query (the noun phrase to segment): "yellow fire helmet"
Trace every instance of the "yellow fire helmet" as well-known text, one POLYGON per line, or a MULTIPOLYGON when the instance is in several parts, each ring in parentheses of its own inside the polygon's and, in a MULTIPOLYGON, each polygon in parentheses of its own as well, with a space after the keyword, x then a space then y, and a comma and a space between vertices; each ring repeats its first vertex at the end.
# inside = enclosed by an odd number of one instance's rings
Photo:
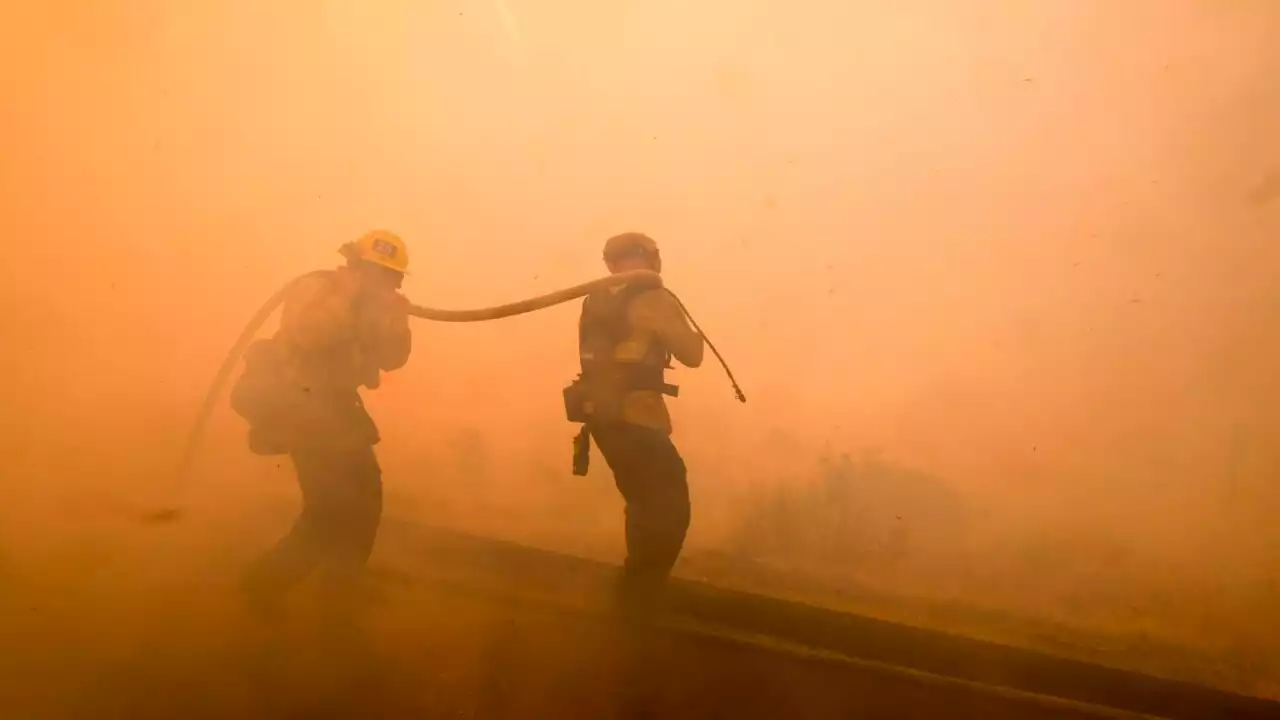
POLYGON ((338 251, 350 259, 367 261, 401 273, 407 273, 409 259, 406 245, 398 235, 386 230, 372 230, 356 240, 341 247, 338 251))

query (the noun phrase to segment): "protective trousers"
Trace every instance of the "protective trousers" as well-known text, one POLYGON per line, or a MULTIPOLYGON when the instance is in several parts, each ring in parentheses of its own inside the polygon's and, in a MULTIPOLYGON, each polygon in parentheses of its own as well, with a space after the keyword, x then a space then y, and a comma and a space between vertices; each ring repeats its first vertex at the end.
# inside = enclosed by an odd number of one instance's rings
POLYGON ((338 446, 333 448, 314 447, 295 450, 291 455, 301 489, 303 508, 291 531, 251 566, 246 577, 247 588, 260 599, 273 598, 319 570, 326 585, 326 600, 341 608, 353 600, 375 541, 382 513, 382 491, 381 472, 372 446, 338 446))
POLYGON ((590 433, 614 475, 616 485, 625 501, 625 536, 627 549, 622 588, 624 595, 648 596, 662 586, 680 554, 690 521, 691 511, 685 463, 668 435, 652 429, 627 423, 590 426, 590 433))

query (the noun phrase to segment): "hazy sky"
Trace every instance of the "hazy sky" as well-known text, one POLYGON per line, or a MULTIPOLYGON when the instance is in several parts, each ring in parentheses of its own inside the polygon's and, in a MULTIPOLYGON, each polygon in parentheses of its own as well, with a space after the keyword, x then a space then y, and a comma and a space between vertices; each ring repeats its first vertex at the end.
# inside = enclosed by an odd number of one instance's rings
MULTIPOLYGON (((676 435, 701 486, 776 482, 790 462, 808 465, 820 450, 874 447, 1008 510, 1076 513, 1082 523, 1144 517, 1152 528, 1212 518, 1236 483, 1240 508, 1275 507, 1280 353, 1280 82, 1280 5, 1259 1, 659 1, 544 0, 71 2, 9 3, 0 12, 3 109, 0 221, 8 249, 0 290, 11 394, 3 410, 10 472, 49 488, 71 476, 128 486, 128 473, 172 463, 207 382, 249 314, 289 276, 337 263, 336 246, 375 226, 406 237, 414 264, 405 291, 417 303, 462 308, 514 300, 600 275, 599 244, 616 231, 643 230, 661 242, 668 279, 733 365, 751 400, 739 407, 717 367, 677 372, 676 435)), ((573 306, 483 326, 416 325, 414 359, 369 399, 383 429, 387 482, 410 483, 407 458, 463 429, 480 428, 511 466, 569 463, 558 391, 575 371, 573 306)), ((222 409, 206 460, 246 455, 238 419, 222 409)), ((7 492, 33 496, 32 483, 15 483, 7 492)))

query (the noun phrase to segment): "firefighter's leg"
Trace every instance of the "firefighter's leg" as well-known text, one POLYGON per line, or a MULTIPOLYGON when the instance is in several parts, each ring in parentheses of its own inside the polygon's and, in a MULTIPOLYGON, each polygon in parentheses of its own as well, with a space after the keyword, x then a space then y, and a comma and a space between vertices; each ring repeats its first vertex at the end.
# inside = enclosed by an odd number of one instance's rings
POLYGON ((266 604, 304 579, 318 567, 324 557, 327 514, 332 503, 327 496, 327 454, 315 451, 299 451, 292 455, 302 496, 302 511, 289 532, 271 548, 253 562, 246 572, 244 579, 246 588, 255 602, 266 604))
POLYGON ((668 436, 644 427, 624 424, 593 430, 593 434, 615 477, 615 482, 626 503, 625 516, 627 554, 624 577, 624 589, 646 594, 656 590, 665 581, 681 551, 690 520, 690 507, 685 464, 668 436))
POLYGON ((335 509, 324 567, 323 578, 325 599, 334 610, 345 611, 356 601, 364 579, 366 566, 374 546, 381 518, 383 506, 381 471, 371 445, 345 451, 339 459, 335 459, 335 465, 341 468, 343 486, 341 507, 335 509))
POLYGON ((636 428, 634 432, 639 469, 628 492, 629 533, 635 536, 636 556, 636 572, 645 579, 660 583, 669 575, 681 552, 691 518, 691 509, 687 481, 687 470, 682 458, 668 436, 645 428, 636 428))

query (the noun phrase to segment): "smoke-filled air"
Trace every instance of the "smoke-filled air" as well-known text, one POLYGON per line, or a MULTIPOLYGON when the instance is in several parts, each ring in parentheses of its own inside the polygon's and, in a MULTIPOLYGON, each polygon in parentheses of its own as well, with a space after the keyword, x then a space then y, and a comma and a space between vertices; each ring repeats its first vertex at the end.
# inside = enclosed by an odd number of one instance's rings
MULTIPOLYGON (((247 632, 237 578, 299 515, 299 486, 288 457, 250 453, 247 424, 220 395, 187 472, 177 472, 207 389, 249 318, 291 278, 345 264, 338 250, 373 229, 395 232, 409 252, 402 293, 417 306, 462 310, 519 301, 608 275, 601 247, 618 233, 643 232, 661 248, 662 277, 726 360, 748 399, 740 404, 716 357, 667 372, 674 441, 686 464, 693 519, 672 576, 1033 648, 1258 695, 1280 694, 1280 140, 1280 4, 1263 0, 653 1, 544 0, 76 2, 8 3, 0 12, 0 217, 4 395, 0 495, 0 583, 8 596, 5 693, 24 702, 106 690, 109 667, 164 653, 165 642, 206 649, 247 632)), ((369 566, 393 605, 412 563, 392 524, 440 528, 620 565, 625 554, 622 497, 597 447, 585 477, 571 472, 575 425, 566 420, 562 390, 579 372, 579 300, 504 319, 456 324, 413 318, 411 359, 361 395, 380 432, 384 524, 369 566)))

